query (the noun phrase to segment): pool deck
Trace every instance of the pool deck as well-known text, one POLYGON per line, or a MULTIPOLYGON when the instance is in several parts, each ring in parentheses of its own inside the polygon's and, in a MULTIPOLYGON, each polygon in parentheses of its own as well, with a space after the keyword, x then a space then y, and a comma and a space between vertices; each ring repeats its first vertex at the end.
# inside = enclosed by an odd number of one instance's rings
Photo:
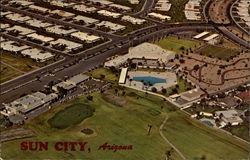
POLYGON ((137 71, 130 71, 129 70, 128 75, 130 78, 131 79, 133 79, 133 77, 143 77, 148 76, 155 77, 159 78, 166 79, 166 82, 162 83, 157 83, 150 87, 146 88, 146 86, 144 86, 142 82, 134 81, 130 82, 127 78, 125 85, 126 86, 133 87, 131 88, 138 89, 151 90, 152 87, 154 87, 159 91, 161 91, 162 88, 167 88, 177 84, 177 78, 175 73, 169 72, 155 72, 137 71))

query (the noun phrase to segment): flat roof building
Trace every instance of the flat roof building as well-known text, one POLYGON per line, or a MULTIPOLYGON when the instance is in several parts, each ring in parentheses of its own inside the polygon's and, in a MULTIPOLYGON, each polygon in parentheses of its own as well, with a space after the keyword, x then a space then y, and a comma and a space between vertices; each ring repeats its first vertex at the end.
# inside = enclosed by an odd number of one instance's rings
POLYGON ((61 10, 54 10, 50 12, 52 14, 56 14, 60 16, 65 18, 69 18, 75 16, 75 14, 61 10))
POLYGON ((118 18, 122 16, 122 14, 108 11, 106 10, 100 10, 96 12, 99 14, 105 16, 114 18, 118 18))
POLYGON ((22 36, 31 34, 36 32, 37 31, 27 28, 26 28, 19 26, 15 25, 15 26, 8 28, 5 29, 8 31, 18 31, 20 36, 21 34, 22 36))
POLYGON ((78 4, 74 6, 73 5, 73 9, 83 12, 88 13, 93 13, 97 11, 98 9, 94 7, 89 7, 83 4, 78 4))
POLYGON ((71 34, 71 36, 87 42, 88 43, 93 43, 98 41, 101 40, 101 37, 93 35, 89 35, 88 33, 81 32, 77 31, 79 32, 75 32, 71 34))
POLYGON ((106 6, 113 4, 113 2, 106 0, 88 0, 94 4, 98 4, 106 6))
POLYGON ((25 22, 25 23, 31 26, 41 28, 46 28, 52 26, 53 26, 53 24, 45 22, 35 19, 32 19, 25 22))
POLYGON ((131 8, 129 7, 117 4, 110 4, 109 7, 121 10, 127 11, 131 11, 131 8))
POLYGON ((170 4, 169 0, 158 0, 155 6, 155 9, 162 11, 169 11, 171 7, 171 2, 170 4))
POLYGON ((136 24, 139 25, 140 25, 146 22, 146 20, 132 17, 133 16, 126 16, 128 15, 122 17, 123 22, 124 21, 126 21, 136 25, 136 24))
POLYGON ((169 20, 171 20, 171 17, 166 15, 164 15, 157 13, 152 12, 147 15, 153 18, 156 18, 164 21, 169 20))
POLYGON ((229 124, 229 122, 232 126, 241 124, 243 121, 239 116, 237 111, 233 110, 228 110, 224 111, 217 111, 215 112, 216 116, 221 117, 221 120, 225 122, 227 124, 229 124))
POLYGON ((119 84, 125 84, 126 80, 126 79, 128 68, 122 68, 120 75, 119 82, 119 84))
POLYGON ((33 10, 38 11, 42 13, 46 13, 50 11, 49 9, 42 7, 34 5, 30 5, 29 8, 33 10))
POLYGON ((45 43, 50 42, 54 40, 55 39, 51 37, 47 37, 36 33, 31 34, 27 35, 27 37, 41 41, 45 43))
POLYGON ((61 35, 69 35, 75 32, 77 32, 77 30, 72 28, 69 28, 65 29, 65 27, 60 25, 56 25, 54 26, 48 27, 45 29, 48 33, 49 32, 61 35))
POLYGON ((34 4, 34 2, 23 0, 13 0, 9 1, 9 4, 15 4, 23 6, 29 6, 33 4, 34 4))
POLYGON ((24 114, 29 112, 37 108, 49 103, 58 97, 58 95, 54 93, 52 93, 48 95, 45 94, 40 92, 36 92, 29 95, 27 95, 16 100, 8 104, 4 104, 4 110, 0 113, 6 116, 9 116, 21 113, 24 114))
POLYGON ((31 19, 31 17, 22 15, 17 13, 13 13, 15 14, 9 14, 5 16, 7 18, 13 21, 19 22, 22 23, 31 19))
POLYGON ((205 31, 203 32, 198 34, 193 37, 195 39, 200 39, 200 38, 205 36, 210 33, 205 31))
POLYGON ((210 44, 214 45, 218 43, 220 38, 219 34, 213 34, 203 39, 205 41, 210 44))
POLYGON ((82 44, 78 43, 77 43, 63 39, 58 39, 58 40, 50 42, 51 45, 66 45, 66 49, 69 50, 74 50, 78 49, 82 47, 82 44))
POLYGON ((107 21, 102 21, 101 23, 97 24, 95 24, 99 27, 103 27, 103 26, 108 28, 112 30, 113 31, 118 32, 116 31, 121 31, 127 28, 126 27, 126 26, 121 25, 117 24, 107 21))
POLYGON ((83 82, 88 80, 89 78, 89 76, 83 74, 79 74, 77 75, 72 77, 67 80, 67 81, 65 82, 70 83, 74 85, 77 85, 83 82))
POLYGON ((4 41, 6 42, 1 42, 1 43, 0 47, 4 50, 17 53, 18 52, 22 51, 31 47, 26 45, 21 45, 17 42, 13 41, 4 41))
POLYGON ((39 62, 44 62, 53 58, 54 56, 54 55, 48 52, 45 52, 36 48, 31 48, 33 49, 28 49, 21 51, 21 54, 27 56, 31 57, 30 58, 35 60, 39 62))
POLYGON ((99 20, 92 18, 91 18, 84 16, 79 15, 73 18, 74 21, 82 21, 87 24, 95 24, 99 22, 99 20))

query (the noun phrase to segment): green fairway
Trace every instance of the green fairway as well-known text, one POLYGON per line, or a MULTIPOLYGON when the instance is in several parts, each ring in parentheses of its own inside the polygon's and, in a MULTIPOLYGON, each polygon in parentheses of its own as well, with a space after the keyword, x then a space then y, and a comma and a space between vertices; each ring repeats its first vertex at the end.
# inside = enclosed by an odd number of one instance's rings
POLYGON ((155 44, 156 44, 163 48, 164 49, 173 51, 179 54, 184 53, 182 52, 190 49, 192 49, 193 50, 198 47, 202 44, 202 42, 198 42, 198 41, 182 39, 178 39, 178 37, 169 36, 169 37, 163 39, 155 42, 155 44))
MULTIPOLYGON (((213 160, 218 158, 227 159, 247 158, 248 154, 248 145, 240 141, 229 135, 210 128, 205 125, 190 118, 182 112, 178 110, 172 105, 164 101, 160 98, 143 93, 128 89, 123 90, 119 89, 118 96, 114 94, 114 89, 105 92, 113 95, 113 101, 103 98, 107 95, 98 93, 93 94, 93 101, 89 101, 84 97, 53 108, 49 111, 35 118, 26 121, 25 128, 31 129, 38 137, 7 142, 2 144, 2 158, 7 159, 13 159, 17 157, 20 159, 42 159, 46 158, 55 159, 83 159, 98 160, 102 159, 117 160, 123 160, 143 159, 147 160, 162 159, 166 159, 166 154, 171 148, 162 138, 159 133, 159 127, 166 116, 169 118, 163 131, 166 136, 187 158, 200 157, 204 155, 209 159, 213 160), (77 124, 64 129, 58 129, 51 127, 47 121, 68 107, 81 106, 77 104, 86 104, 95 108, 94 115, 77 124), (59 141, 87 141, 88 145, 92 150, 90 153, 77 151, 62 152, 53 150, 53 144, 59 141), (48 141, 50 145, 51 150, 47 151, 36 151, 32 152, 26 151, 20 151, 19 143, 23 141, 48 141), (114 152, 107 150, 106 151, 96 149, 106 142, 110 144, 125 145, 133 145, 133 150, 126 150, 114 152), (80 131, 87 127, 95 132, 90 135, 86 135, 80 131), (120 107, 115 106, 121 97, 125 103, 120 103, 120 107), (150 136, 147 135, 148 127, 149 123, 152 127, 150 136), (121 96, 123 91, 126 92, 125 96, 121 96)), ((181 159, 174 150, 171 156, 173 160, 179 160, 181 159)), ((70 117, 74 118, 77 114, 70 117)))
POLYGON ((204 157, 210 160, 221 159, 225 160, 230 159, 236 159, 234 160, 243 159, 247 159, 249 152, 249 148, 247 143, 240 141, 236 141, 232 136, 222 132, 223 131, 216 131, 209 127, 204 127, 204 125, 197 121, 190 118, 186 116, 181 112, 177 112, 169 115, 169 119, 166 124, 164 129, 164 133, 169 140, 185 155, 187 159, 194 159, 204 157))
POLYGON ((90 106, 85 104, 78 103, 68 107, 63 110, 59 112, 53 117, 48 121, 51 126, 56 128, 63 129, 73 125, 75 125, 79 123, 85 119, 92 116, 95 109, 90 106))
POLYGON ((13 69, 6 65, 1 63, 0 66, 0 83, 2 83, 9 80, 14 78, 22 74, 22 73, 19 72, 13 69))
POLYGON ((216 58, 220 58, 226 60, 231 59, 230 57, 238 55, 240 52, 240 50, 234 49, 230 49, 216 46, 212 46, 210 45, 206 47, 201 50, 200 53, 207 56, 211 56, 216 58))
POLYGON ((100 68, 93 70, 87 73, 87 75, 94 77, 92 78, 100 79, 111 82, 118 82, 118 74, 116 75, 109 70, 110 69, 103 68, 100 68))

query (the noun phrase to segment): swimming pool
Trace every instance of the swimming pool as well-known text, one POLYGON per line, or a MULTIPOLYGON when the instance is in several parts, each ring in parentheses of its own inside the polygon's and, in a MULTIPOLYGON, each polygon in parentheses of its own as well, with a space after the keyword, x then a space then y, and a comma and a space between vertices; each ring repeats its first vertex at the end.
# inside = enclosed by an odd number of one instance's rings
POLYGON ((165 83, 166 81, 166 79, 159 78, 155 77, 147 76, 144 76, 140 77, 133 77, 133 81, 136 81, 145 83, 145 85, 151 85, 149 84, 153 85, 157 83, 165 83))
POLYGON ((202 123, 206 124, 212 127, 215 125, 210 121, 208 120, 203 120, 202 123))

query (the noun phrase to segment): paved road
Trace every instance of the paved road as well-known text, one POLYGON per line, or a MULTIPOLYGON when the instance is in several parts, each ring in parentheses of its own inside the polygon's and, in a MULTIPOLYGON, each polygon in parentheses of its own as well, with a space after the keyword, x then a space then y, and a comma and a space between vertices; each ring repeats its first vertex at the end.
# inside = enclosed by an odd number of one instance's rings
POLYGON ((154 0, 146 0, 141 10, 141 11, 138 12, 132 15, 136 16, 142 16, 148 13, 152 8, 154 4, 154 0))

